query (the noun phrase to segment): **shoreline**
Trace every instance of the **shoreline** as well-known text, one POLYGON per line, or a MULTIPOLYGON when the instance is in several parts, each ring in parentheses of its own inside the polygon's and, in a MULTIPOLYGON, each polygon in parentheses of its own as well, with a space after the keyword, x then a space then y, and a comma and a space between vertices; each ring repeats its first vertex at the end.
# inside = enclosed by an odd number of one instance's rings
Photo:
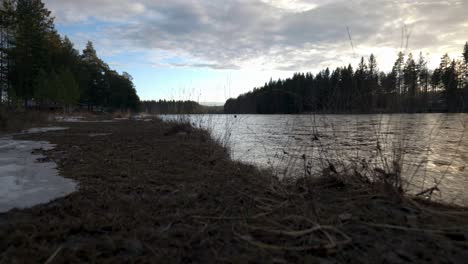
POLYGON ((468 258, 468 210, 464 208, 415 201, 409 198, 394 196, 382 186, 350 185, 333 176, 321 179, 300 179, 295 181, 283 182, 252 166, 231 160, 223 147, 214 142, 207 132, 158 120, 148 121, 126 121, 86 123, 65 123, 69 130, 17 136, 15 138, 27 140, 44 140, 57 145, 53 150, 43 151, 44 155, 57 163, 60 175, 77 181, 81 187, 77 192, 49 203, 22 210, 14 210, 0 216, 0 262, 19 262, 30 263, 45 262, 53 255, 54 263, 69 262, 122 262, 131 261, 175 263, 186 262, 313 262, 358 262, 369 263, 384 262, 431 262, 436 260, 459 263, 468 258))

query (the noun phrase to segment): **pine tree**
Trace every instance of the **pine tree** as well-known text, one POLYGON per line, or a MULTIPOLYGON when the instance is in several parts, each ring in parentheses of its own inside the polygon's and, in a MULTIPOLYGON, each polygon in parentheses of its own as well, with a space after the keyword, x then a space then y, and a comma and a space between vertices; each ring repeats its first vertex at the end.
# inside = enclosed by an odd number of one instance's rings
POLYGON ((466 42, 464 48, 463 55, 464 63, 468 65, 468 42, 466 42))
POLYGON ((440 70, 440 77, 441 83, 446 91, 450 89, 451 79, 451 75, 452 71, 451 66, 451 60, 448 54, 444 54, 442 58, 438 69, 440 70))
POLYGON ((101 66, 103 63, 99 58, 92 42, 90 41, 88 41, 85 48, 82 53, 82 57, 83 61, 89 64, 92 64, 97 66, 101 66))
POLYGON ((109 92, 109 86, 105 79, 105 73, 109 71, 109 67, 99 58, 92 42, 89 41, 83 51, 81 58, 83 62, 86 73, 86 77, 84 90, 82 92, 83 97, 81 98, 88 104, 88 108, 91 109, 95 106, 105 106, 108 104, 109 92))
POLYGON ((360 111, 361 112, 365 112, 369 110, 369 105, 367 101, 368 95, 368 67, 366 63, 366 60, 362 57, 355 73, 356 90, 355 88, 354 93, 354 108, 360 111))
POLYGON ((404 83, 405 87, 404 89, 405 93, 409 94, 409 96, 413 96, 414 97, 416 93, 417 79, 418 70, 417 72, 417 66, 413 58, 413 56, 411 52, 408 56, 408 57, 403 70, 404 74, 404 83))
POLYGON ((464 74, 463 79, 464 77, 464 85, 463 102, 464 110, 467 111, 468 111, 468 42, 466 42, 464 48, 463 55, 463 59, 464 65, 463 63, 464 74))
POLYGON ((402 94, 403 90, 404 78, 403 68, 404 58, 404 54, 401 52, 399 52, 397 59, 392 69, 392 75, 394 79, 395 90, 397 94, 402 94))
POLYGON ((450 65, 448 76, 449 81, 448 86, 446 90, 447 96, 448 110, 451 112, 460 111, 459 98, 458 90, 459 74, 456 60, 452 60, 451 64, 450 65))
POLYGON ((466 42, 462 56, 463 56, 463 68, 465 89, 468 91, 468 42, 466 42))
POLYGON ((417 77, 418 85, 417 85, 420 91, 425 92, 427 92, 426 81, 426 76, 428 72, 427 63, 424 56, 423 55, 421 51, 420 53, 416 63, 416 71, 418 75, 417 77))
POLYGON ((13 0, 4 0, 0 2, 0 104, 3 104, 6 100, 9 104, 15 96, 14 95, 15 93, 10 84, 10 78, 11 70, 10 72, 11 60, 11 45, 13 42, 14 14, 14 5, 13 0))
POLYGON ((61 47, 61 51, 63 59, 63 64, 66 66, 72 67, 76 67, 80 58, 79 56, 79 52, 74 48, 74 45, 67 36, 65 36, 62 42, 61 47))
POLYGON ((42 104, 46 100, 50 97, 50 94, 48 90, 49 88, 49 84, 48 82, 49 78, 48 74, 43 70, 45 69, 40 69, 33 83, 34 97, 38 103, 42 104))
POLYGON ((48 98, 54 105, 55 106, 59 105, 61 103, 63 95, 62 96, 63 86, 60 77, 57 72, 54 70, 49 74, 48 87, 49 93, 48 98))
POLYGON ((403 72, 404 70, 404 74, 405 94, 406 99, 405 101, 407 110, 413 112, 415 108, 415 101, 417 85, 418 75, 416 64, 413 58, 413 55, 410 53, 407 60, 403 72))
POLYGON ((377 92, 378 92, 379 86, 379 78, 378 74, 379 72, 376 58, 372 53, 369 58, 368 65, 367 79, 366 94, 366 102, 369 107, 374 108, 376 107, 374 97, 377 92))
POLYGON ((431 78, 432 93, 436 93, 440 90, 441 80, 441 74, 442 76, 441 70, 440 68, 436 68, 433 72, 431 78))
POLYGON ((13 61, 11 68, 11 81, 15 91, 16 95, 24 100, 25 108, 27 105, 27 101, 33 97, 33 92, 34 81, 38 75, 41 69, 46 69, 48 57, 47 51, 48 43, 48 35, 54 31, 53 19, 50 15, 50 11, 46 9, 41 0, 17 0, 14 15, 13 37, 14 41, 11 53, 13 61))
POLYGON ((62 105, 64 109, 68 109, 70 105, 73 105, 77 103, 79 99, 80 93, 78 85, 72 73, 69 69, 63 68, 58 71, 58 80, 60 84, 58 88, 59 88, 59 101, 62 105))
POLYGON ((368 72, 371 79, 373 78, 377 78, 378 71, 377 62, 375 57, 372 53, 369 58, 368 67, 368 72))
POLYGON ((419 57, 416 67, 418 75, 418 86, 419 90, 423 93, 422 103, 425 109, 427 109, 428 105, 428 99, 429 101, 428 92, 430 79, 429 78, 430 76, 429 71, 427 66, 427 62, 424 57, 421 51, 419 57))
MULTIPOLYGON (((457 68, 457 64, 455 60, 451 60, 447 53, 442 58, 438 69, 437 70, 438 78, 442 86, 445 98, 447 109, 449 112, 457 111, 459 107, 458 102, 459 101, 457 97, 458 91, 457 91, 459 79, 457 68)), ((434 75, 437 73, 435 71, 434 75)))

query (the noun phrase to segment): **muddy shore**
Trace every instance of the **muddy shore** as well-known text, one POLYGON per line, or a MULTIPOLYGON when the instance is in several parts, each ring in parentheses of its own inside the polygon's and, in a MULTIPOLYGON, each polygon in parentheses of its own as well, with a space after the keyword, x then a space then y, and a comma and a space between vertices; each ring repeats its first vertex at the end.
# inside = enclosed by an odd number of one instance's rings
POLYGON ((393 195, 375 186, 349 185, 335 177, 283 182, 256 168, 230 160, 227 150, 212 140, 208 133, 155 120, 149 122, 133 121, 74 123, 56 124, 69 127, 69 130, 17 136, 18 139, 48 141, 58 146, 43 153, 58 164, 60 174, 79 183, 79 191, 50 203, 23 210, 14 210, 0 216, 0 263, 211 263, 215 262, 246 263, 464 263, 468 257, 468 209, 427 203, 393 195))

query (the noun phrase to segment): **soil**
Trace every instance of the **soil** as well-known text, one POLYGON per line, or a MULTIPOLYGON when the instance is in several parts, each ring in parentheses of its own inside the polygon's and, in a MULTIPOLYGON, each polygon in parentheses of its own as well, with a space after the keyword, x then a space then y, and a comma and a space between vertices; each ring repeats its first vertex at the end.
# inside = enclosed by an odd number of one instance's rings
POLYGON ((330 175, 317 179, 278 180, 268 172, 229 159, 228 150, 212 140, 206 132, 154 120, 150 122, 137 121, 101 122, 54 124, 69 127, 69 130, 17 136, 22 139, 50 141, 58 147, 43 153, 58 164, 61 175, 79 182, 79 191, 46 204, 23 210, 14 210, 0 216, 0 263, 211 263, 215 262, 244 263, 465 263, 468 258, 468 209, 431 203, 397 195, 384 186, 345 183, 340 177, 330 175))

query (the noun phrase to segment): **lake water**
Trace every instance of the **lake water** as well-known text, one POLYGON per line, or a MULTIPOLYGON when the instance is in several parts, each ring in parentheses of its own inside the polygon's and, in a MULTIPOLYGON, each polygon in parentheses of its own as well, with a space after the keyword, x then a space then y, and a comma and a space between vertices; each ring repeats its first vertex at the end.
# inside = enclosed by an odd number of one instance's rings
POLYGON ((210 115, 162 116, 163 119, 189 119, 195 125, 209 129, 216 138, 230 147, 232 158, 238 160, 271 169, 280 176, 295 177, 307 174, 318 174, 331 164, 337 168, 367 164, 369 173, 378 167, 390 171, 394 160, 401 160, 403 164, 402 173, 409 183, 408 188, 414 193, 438 185, 441 191, 434 194, 433 198, 468 205, 468 114, 377 114, 375 115, 210 115))

